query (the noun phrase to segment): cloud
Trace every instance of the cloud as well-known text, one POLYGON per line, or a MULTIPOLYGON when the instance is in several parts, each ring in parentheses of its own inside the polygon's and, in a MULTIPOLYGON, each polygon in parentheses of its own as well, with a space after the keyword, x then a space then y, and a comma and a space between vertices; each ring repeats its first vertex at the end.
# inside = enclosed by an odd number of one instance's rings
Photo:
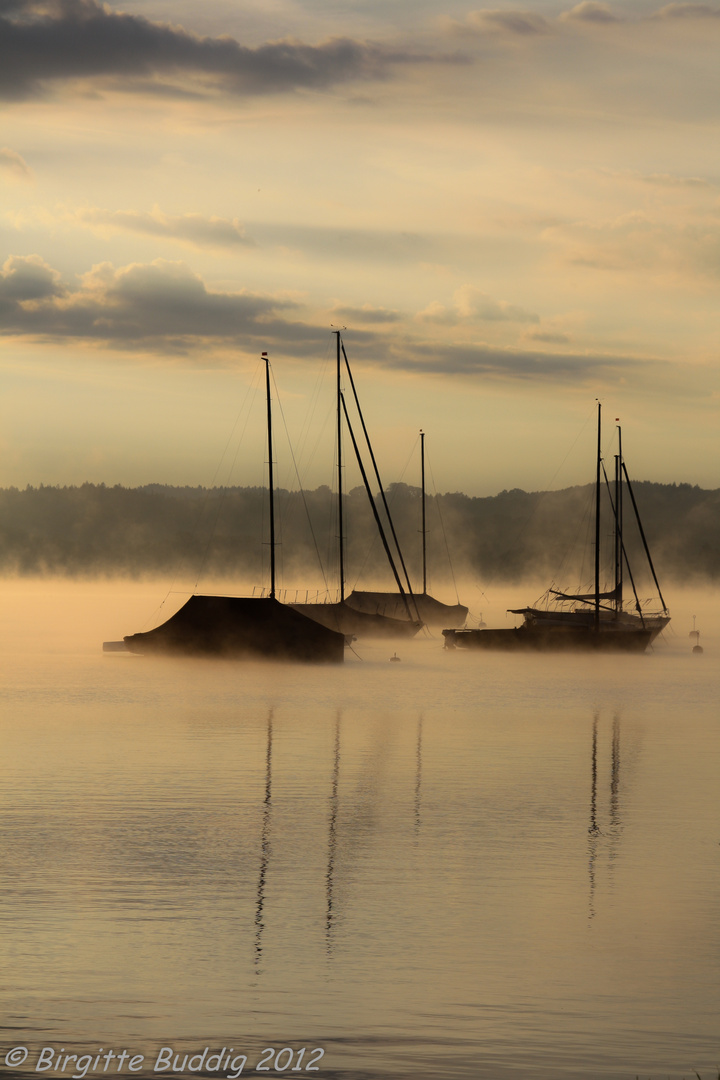
POLYGON ((560 16, 560 20, 567 21, 575 20, 581 22, 604 24, 616 23, 621 21, 613 12, 609 5, 593 0, 585 0, 560 16))
POLYGON ((376 308, 366 304, 360 307, 337 305, 333 308, 331 314, 336 317, 344 319, 349 323, 385 324, 399 321, 401 317, 399 311, 382 308, 376 308))
POLYGON ((466 285, 457 290, 454 295, 452 307, 447 307, 436 301, 417 314, 417 319, 422 322, 454 325, 463 322, 496 322, 539 323, 539 316, 504 300, 496 300, 474 286, 466 285))
POLYGON ((207 217, 194 213, 172 215, 165 213, 158 207, 149 212, 127 210, 113 211, 96 208, 79 209, 67 215, 67 220, 96 230, 129 231, 188 243, 198 247, 221 247, 254 246, 254 241, 246 236, 243 224, 236 218, 207 217))
POLYGON ((639 179, 644 183, 659 187, 674 188, 694 188, 716 190, 718 185, 700 177, 689 177, 673 174, 637 174, 639 179))
MULTIPOLYGON (((184 263, 161 260, 117 268, 108 263, 99 264, 80 277, 74 288, 63 282, 60 274, 37 255, 9 257, 0 271, 0 333, 35 341, 86 342, 139 355, 203 357, 209 353, 216 357, 226 351, 259 352, 263 349, 298 359, 323 355, 327 346, 327 321, 303 322, 297 319, 299 304, 289 297, 264 295, 244 290, 233 292, 214 291, 184 263)), ((583 386, 642 374, 646 361, 628 356, 587 355, 498 347, 483 343, 449 343, 407 333, 395 334, 391 343, 371 330, 352 329, 352 351, 360 364, 414 374, 471 377, 481 375, 508 382, 520 380, 583 386)), ((560 344, 563 336, 537 333, 536 340, 560 344)), ((370 309, 374 321, 381 321, 383 309, 370 309)))
POLYGON ((544 239, 554 246, 561 261, 567 265, 624 276, 628 280, 652 280, 666 285, 684 282, 686 286, 693 278, 716 281, 720 275, 720 222, 711 216, 699 217, 687 222, 683 220, 675 221, 664 211, 655 214, 635 212, 602 221, 579 221, 546 229, 544 239))
MULTIPOLYGON (((592 355, 503 349, 481 344, 439 346, 418 344, 410 350, 398 350, 386 359, 387 366, 415 373, 466 376, 480 376, 512 381, 539 381, 570 385, 595 385, 611 380, 615 382, 621 377, 628 378, 645 370, 649 361, 627 356, 592 355)), ((653 370, 669 366, 653 359, 653 370)))
POLYGON ((530 11, 520 10, 481 9, 470 12, 462 22, 450 21, 450 28, 453 32, 463 34, 469 32, 482 35, 493 34, 502 34, 521 37, 549 33, 550 25, 545 18, 530 11))
POLYGON ((14 179, 29 181, 34 178, 32 171, 19 153, 9 147, 4 147, 0 149, 0 169, 9 174, 14 179))
POLYGON ((662 20, 681 19, 711 19, 720 18, 720 8, 700 3, 670 3, 654 14, 653 18, 662 20))
POLYGON ((66 290, 61 281, 60 274, 50 266, 38 255, 29 256, 10 256, 0 271, 0 310, 9 311, 15 305, 24 304, 34 306, 37 301, 59 298, 66 296, 66 290))
POLYGON ((526 339, 549 344, 565 344, 569 343, 570 339, 568 335, 559 332, 543 331, 530 331, 526 333, 526 339))
POLYGON ((203 341, 263 341, 277 337, 307 339, 308 328, 285 322, 279 314, 297 306, 288 298, 262 295, 245 290, 232 293, 213 291, 183 263, 162 260, 116 268, 105 262, 82 276, 78 288, 72 289, 62 283, 59 274, 38 256, 10 256, 0 273, 0 304, 2 308, 2 333, 42 339, 81 339, 111 344, 145 343, 160 351, 174 352, 194 347, 203 341))
MULTIPOLYGON (((409 50, 392 50, 375 43, 337 37, 311 46, 295 40, 273 41, 250 49, 229 36, 210 38, 135 15, 116 12, 94 0, 4 0, 0 5, 0 97, 20 100, 45 93, 49 83, 121 76, 123 89, 132 89, 136 78, 146 93, 155 79, 180 77, 185 94, 187 77, 193 76, 204 93, 216 92, 244 96, 312 89, 319 90, 347 82, 384 79, 393 65, 429 62, 433 59, 409 50)), ((164 94, 172 91, 162 82, 157 89, 164 94)))

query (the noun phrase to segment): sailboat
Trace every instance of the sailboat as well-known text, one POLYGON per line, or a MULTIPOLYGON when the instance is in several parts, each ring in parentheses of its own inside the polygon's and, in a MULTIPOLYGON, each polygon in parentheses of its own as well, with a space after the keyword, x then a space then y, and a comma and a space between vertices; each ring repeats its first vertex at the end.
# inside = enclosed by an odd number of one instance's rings
POLYGON ((614 522, 614 583, 612 589, 600 590, 601 480, 604 470, 601 448, 601 406, 598 402, 596 479, 595 488, 595 587, 591 593, 570 594, 551 589, 545 594, 546 605, 510 609, 511 614, 523 615, 523 623, 518 628, 463 630, 443 629, 446 647, 550 650, 581 649, 632 652, 643 652, 670 621, 669 611, 662 596, 622 453, 621 433, 618 455, 615 460, 615 494, 610 496, 614 522), (652 612, 644 611, 638 597, 623 538, 622 495, 623 476, 630 495, 643 546, 659 597, 661 610, 652 612), (632 586, 635 612, 623 608, 623 571, 625 567, 632 586))
MULTIPOLYGON (((412 603, 413 597, 405 592, 392 556, 389 544, 380 520, 349 417, 342 388, 342 358, 344 358, 358 409, 359 404, 339 329, 336 334, 337 454, 338 500, 339 601, 327 603, 304 602, 291 604, 296 611, 313 620, 346 635, 357 637, 409 638, 418 633, 423 623, 412 603), (400 606, 394 616, 371 610, 363 610, 350 603, 350 598, 345 596, 345 544, 342 471, 343 467, 342 444, 343 416, 345 421, 379 532, 398 587, 397 596, 400 606)), ((369 438, 360 412, 363 429, 369 446, 369 438)), ((370 449, 374 465, 375 460, 370 449)))
MULTIPOLYGON (((459 627, 464 625, 468 614, 468 608, 461 604, 449 605, 441 602, 429 594, 427 590, 426 502, 425 470, 425 433, 420 431, 421 457, 421 524, 422 546, 422 593, 412 592, 413 608, 423 623, 429 626, 459 627)), ((348 604, 359 610, 397 617, 401 614, 402 599, 398 593, 389 592, 353 590, 348 597, 348 604)))
POLYGON ((270 659, 284 661, 315 662, 343 662, 346 636, 307 617, 290 606, 280 603, 276 596, 275 523, 270 372, 267 353, 262 353, 266 368, 267 431, 269 453, 270 591, 268 596, 248 597, 213 595, 194 595, 166 622, 152 630, 124 636, 125 647, 133 653, 270 659))

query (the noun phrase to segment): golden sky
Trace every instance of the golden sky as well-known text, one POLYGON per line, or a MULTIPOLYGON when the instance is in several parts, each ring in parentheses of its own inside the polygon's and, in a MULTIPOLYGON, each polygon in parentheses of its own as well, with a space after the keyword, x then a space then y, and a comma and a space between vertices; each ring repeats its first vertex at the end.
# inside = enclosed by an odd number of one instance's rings
MULTIPOLYGON (((250 409, 261 350, 269 351, 292 443, 309 437, 318 378, 332 368, 333 326, 341 326, 386 480, 418 481, 408 464, 421 427, 427 432, 437 488, 480 494, 583 483, 593 478, 592 416, 599 397, 611 422, 621 417, 630 473, 637 478, 718 486, 720 207, 718 116, 720 109, 720 6, 702 3, 532 3, 481 8, 422 0, 135 0, 101 5, 93 0, 0 0, 0 330, 0 484, 262 482, 262 409, 250 409), (247 405, 247 434, 231 476, 216 473, 233 426, 247 405)), ((311 460, 302 478, 306 487, 330 481, 331 456, 311 460)))

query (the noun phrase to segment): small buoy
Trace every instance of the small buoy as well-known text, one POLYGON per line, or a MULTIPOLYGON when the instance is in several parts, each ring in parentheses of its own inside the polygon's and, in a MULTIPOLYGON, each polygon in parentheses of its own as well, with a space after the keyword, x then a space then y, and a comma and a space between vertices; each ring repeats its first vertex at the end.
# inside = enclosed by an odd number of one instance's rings
POLYGON ((704 648, 699 645, 695 645, 692 650, 693 654, 703 654, 704 650, 702 649, 704 648))
POLYGON ((401 662, 401 660, 397 655, 397 653, 394 653, 389 662, 401 662))

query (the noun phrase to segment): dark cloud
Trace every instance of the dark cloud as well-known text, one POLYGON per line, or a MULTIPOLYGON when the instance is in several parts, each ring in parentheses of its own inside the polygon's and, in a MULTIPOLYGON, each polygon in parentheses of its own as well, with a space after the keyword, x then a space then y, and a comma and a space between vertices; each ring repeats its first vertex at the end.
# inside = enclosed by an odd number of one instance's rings
MULTIPOLYGON (((0 0, 0 97, 22 99, 42 93, 49 84, 59 81, 121 77, 127 90, 136 78, 147 92, 149 79, 195 76, 204 89, 245 96, 308 89, 321 89, 352 81, 384 78, 392 65, 408 62, 425 62, 430 59, 411 52, 393 51, 376 44, 337 37, 313 46, 292 40, 271 42, 252 49, 229 37, 200 37, 181 28, 151 21, 139 16, 115 12, 93 0, 0 0)), ((171 92, 167 84, 160 82, 160 93, 171 92)))
POLYGON ((169 215, 156 207, 151 212, 127 211, 112 211, 96 208, 86 208, 75 211, 70 217, 72 221, 92 228, 128 231, 186 242, 199 247, 230 247, 254 245, 254 241, 247 237, 242 223, 236 218, 205 217, 194 213, 179 215, 169 215))
MULTIPOLYGON (((84 275, 75 289, 63 283, 58 273, 38 256, 11 256, 0 271, 0 333, 41 341, 87 341, 115 348, 150 351, 157 355, 204 355, 208 351, 231 348, 247 351, 266 349, 296 359, 325 354, 330 327, 291 320, 299 308, 292 300, 249 292, 215 292, 184 264, 159 260, 149 264, 134 264, 119 269, 103 263, 84 275)), ((395 331, 390 345, 387 336, 353 327, 352 348, 359 362, 369 366, 401 370, 413 374, 465 377, 483 376, 505 381, 547 381, 568 385, 594 385, 639 373, 646 363, 634 358, 506 349, 487 345, 435 343, 395 331)), ((653 360, 655 370, 663 365, 653 360)))
POLYGON ((82 277, 79 287, 71 289, 61 283, 60 275, 38 256, 12 257, 7 260, 0 275, 1 332, 41 339, 84 339, 113 344, 145 343, 161 351, 176 351, 204 341, 240 340, 273 337, 281 328, 287 336, 304 337, 303 328, 286 324, 279 314, 295 307, 291 300, 242 291, 234 293, 213 292, 184 264, 159 260, 147 265, 136 264, 118 269, 103 263, 82 277))
POLYGON ((52 269, 41 257, 33 255, 24 257, 14 256, 9 257, 0 271, 0 304, 9 309, 13 305, 24 302, 33 303, 40 300, 63 297, 66 293, 58 272, 52 269))
MULTIPOLYGON (((388 366, 410 372, 446 376, 481 376, 512 381, 541 381, 569 385, 592 385, 629 376, 644 369, 647 362, 627 357, 512 350, 482 345, 457 345, 439 346, 418 344, 409 349, 398 350, 387 357, 385 362, 388 366)), ((653 360, 654 369, 658 362, 653 360)))

